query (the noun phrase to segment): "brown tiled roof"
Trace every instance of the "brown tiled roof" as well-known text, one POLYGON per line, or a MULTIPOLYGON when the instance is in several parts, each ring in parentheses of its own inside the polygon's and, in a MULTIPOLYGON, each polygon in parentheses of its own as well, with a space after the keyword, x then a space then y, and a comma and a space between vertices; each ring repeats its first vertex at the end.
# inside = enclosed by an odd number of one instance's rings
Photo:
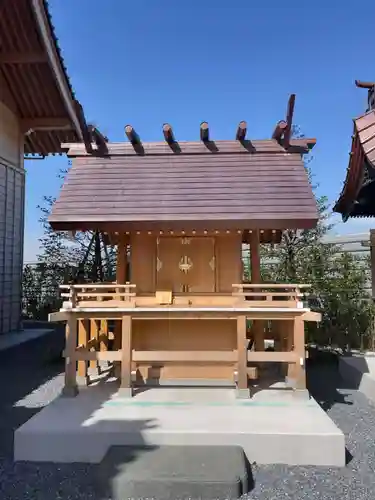
POLYGON ((287 151, 275 140, 249 142, 229 141, 178 143, 179 150, 173 150, 165 143, 154 143, 144 144, 141 151, 136 152, 131 144, 107 144, 109 156, 101 157, 85 154, 81 145, 71 147, 68 154, 76 156, 50 218, 51 225, 56 229, 80 229, 116 227, 120 224, 129 230, 138 229, 186 229, 213 228, 262 229, 309 228, 316 224, 318 217, 316 203, 305 170, 301 154, 303 142, 297 141, 287 151))
MULTIPOLYGON (((343 188, 338 200, 334 207, 334 211, 341 214, 346 218, 352 216, 365 216, 370 215, 365 208, 357 206, 359 194, 365 183, 370 181, 369 174, 375 167, 375 110, 370 110, 368 113, 354 120, 354 130, 352 138, 352 144, 349 163, 343 188)), ((375 202, 373 202, 374 207, 372 213, 375 208, 375 202)))
POLYGON ((62 82, 66 90, 66 96, 72 104, 75 98, 68 78, 49 13, 47 0, 3 0, 0 4, 0 75, 10 91, 12 103, 19 118, 27 121, 36 119, 61 121, 65 119, 68 123, 68 129, 55 128, 51 127, 47 130, 38 129, 25 136, 25 154, 31 153, 44 154, 61 152, 61 143, 67 141, 78 141, 82 140, 80 128, 67 108, 67 104, 57 83, 56 75, 52 67, 38 21, 34 7, 39 5, 47 35, 52 42, 52 56, 59 70, 62 82))

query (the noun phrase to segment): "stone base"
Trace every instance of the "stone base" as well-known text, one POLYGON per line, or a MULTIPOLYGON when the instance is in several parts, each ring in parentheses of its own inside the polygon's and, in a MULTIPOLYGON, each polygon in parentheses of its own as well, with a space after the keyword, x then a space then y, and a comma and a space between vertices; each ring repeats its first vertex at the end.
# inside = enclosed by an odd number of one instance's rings
POLYGON ((297 465, 345 466, 345 437, 312 397, 308 400, 296 398, 292 391, 262 390, 249 399, 237 399, 235 389, 211 388, 156 388, 135 390, 132 398, 119 397, 115 383, 107 382, 81 389, 76 398, 58 398, 16 430, 14 440, 14 460, 99 463, 112 445, 140 446, 205 446, 228 445, 242 447, 250 463, 269 464, 275 463, 297 465))
POLYGON ((240 447, 228 446, 177 446, 143 447, 114 446, 110 448, 99 467, 97 490, 103 498, 110 498, 114 500, 149 498, 155 500, 195 499, 216 500, 237 499, 248 492, 252 484, 250 469, 243 451, 240 447))
POLYGON ((79 392, 77 384, 76 386, 68 387, 64 386, 62 390, 61 395, 64 398, 72 398, 76 397, 79 393, 79 392))
POLYGON ((236 391, 236 395, 238 399, 249 399, 250 397, 250 388, 244 389, 237 388, 236 391))
POLYGON ((339 371, 342 378, 347 384, 349 388, 358 390, 364 394, 368 399, 375 402, 375 359, 374 355, 352 355, 354 356, 342 357, 339 358, 339 371))
POLYGON ((121 386, 117 393, 120 398, 132 398, 133 394, 133 389, 131 388, 121 388, 121 386))

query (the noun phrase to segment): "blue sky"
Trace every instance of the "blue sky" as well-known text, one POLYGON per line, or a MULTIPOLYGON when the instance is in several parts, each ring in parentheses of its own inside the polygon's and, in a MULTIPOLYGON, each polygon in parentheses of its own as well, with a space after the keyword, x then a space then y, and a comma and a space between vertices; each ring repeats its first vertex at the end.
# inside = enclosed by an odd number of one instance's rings
MULTIPOLYGON (((49 0, 51 13, 70 78, 77 97, 83 103, 88 121, 92 121, 113 141, 124 141, 123 126, 131 123, 144 141, 162 140, 161 124, 168 122, 172 124, 177 138, 184 140, 198 140, 200 121, 209 121, 211 135, 217 139, 233 138, 238 121, 247 120, 249 138, 269 138, 276 122, 284 117, 289 93, 297 94, 294 121, 305 135, 317 138, 312 167, 320 186, 318 190, 333 202, 341 190, 349 157, 353 118, 361 114, 366 108, 366 91, 354 87, 354 79, 375 80, 373 21, 375 17, 375 4, 373 0, 330 2, 319 0, 312 2, 295 1, 235 2, 227 0, 203 0, 176 1, 138 0, 134 2, 115 0, 49 0)), ((38 248, 38 238, 41 234, 38 205, 44 195, 57 195, 61 183, 57 176, 59 168, 67 166, 67 159, 51 157, 43 161, 26 161, 27 189, 25 243, 25 261, 34 261, 38 248)), ((336 232, 365 232, 372 224, 365 219, 337 225, 336 232)))

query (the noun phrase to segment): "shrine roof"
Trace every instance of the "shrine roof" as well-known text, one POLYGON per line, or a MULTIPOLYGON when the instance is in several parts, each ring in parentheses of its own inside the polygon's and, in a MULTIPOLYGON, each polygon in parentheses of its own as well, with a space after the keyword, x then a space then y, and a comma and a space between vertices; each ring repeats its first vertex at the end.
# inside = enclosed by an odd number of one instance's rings
POLYGON ((64 145, 73 160, 59 197, 54 206, 49 220, 53 228, 58 230, 85 229, 117 230, 121 225, 125 230, 180 229, 249 229, 253 228, 266 229, 309 228, 315 226, 318 219, 317 208, 302 157, 314 141, 306 139, 289 140, 287 145, 275 139, 260 141, 241 140, 227 141, 207 141, 163 143, 104 143, 102 148, 88 154, 83 144, 64 145))
POLYGON ((354 120, 354 129, 349 163, 347 168, 346 177, 340 196, 334 207, 334 211, 342 215, 344 221, 351 217, 375 217, 375 126, 375 109, 370 109, 367 113, 354 120))

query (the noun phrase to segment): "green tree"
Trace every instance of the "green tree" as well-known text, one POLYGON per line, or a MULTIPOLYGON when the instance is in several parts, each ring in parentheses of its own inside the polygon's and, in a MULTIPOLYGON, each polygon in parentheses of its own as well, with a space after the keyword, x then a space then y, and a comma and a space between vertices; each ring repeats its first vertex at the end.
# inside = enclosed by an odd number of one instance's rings
MULTIPOLYGON (((370 266, 369 259, 359 257, 347 252, 343 253, 341 245, 325 243, 324 238, 332 230, 328 201, 324 195, 316 198, 319 216, 317 227, 307 230, 288 230, 283 233, 281 243, 273 247, 265 246, 262 250, 262 275, 264 280, 270 282, 310 284, 312 286, 308 300, 309 306, 323 314, 321 324, 307 323, 307 341, 325 345, 335 345, 343 349, 364 347, 372 337, 373 313, 373 305, 367 288, 370 277, 370 266)), ((305 166, 315 194, 317 186, 313 186, 310 164, 305 166)))
MULTIPOLYGON (((95 245, 90 245, 94 232, 78 232, 73 236, 67 232, 54 231, 50 225, 48 219, 53 205, 56 200, 51 196, 46 195, 38 207, 41 212, 39 221, 43 229, 43 234, 39 241, 41 250, 37 257, 38 262, 36 266, 25 267, 23 279, 23 306, 24 314, 35 319, 46 319, 49 312, 60 309, 62 301, 59 289, 60 285, 72 279, 81 264, 85 261, 83 268, 85 276, 92 280, 90 275, 96 258, 95 245)), ((107 247, 101 244, 100 249, 103 271, 103 279, 111 281, 115 279, 116 250, 112 247, 107 247)), ((59 171, 58 177, 63 180, 67 171, 59 171)))

